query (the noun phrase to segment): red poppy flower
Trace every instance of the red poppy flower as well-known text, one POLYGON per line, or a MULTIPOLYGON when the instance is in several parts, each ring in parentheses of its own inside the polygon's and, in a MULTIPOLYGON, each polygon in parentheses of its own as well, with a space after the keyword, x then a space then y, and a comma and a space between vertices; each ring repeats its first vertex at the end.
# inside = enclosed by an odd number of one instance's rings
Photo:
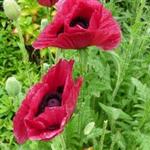
POLYGON ((50 7, 55 4, 58 0, 38 0, 39 4, 43 5, 44 6, 50 7))
POLYGON ((115 48, 120 42, 121 38, 121 33, 120 28, 118 24, 113 18, 111 14, 101 3, 96 0, 67 0, 62 3, 61 7, 60 8, 58 4, 58 11, 55 18, 54 19, 53 23, 49 24, 39 36, 37 40, 33 44, 34 48, 38 49, 45 48, 51 46, 68 49, 78 49, 93 45, 95 45, 104 49, 107 50, 115 48))
POLYGON ((14 129, 14 134, 18 143, 22 144, 23 143, 28 139, 33 140, 49 140, 63 131, 65 125, 70 118, 75 108, 76 103, 82 82, 82 78, 78 78, 77 82, 74 81, 72 77, 72 70, 74 61, 72 61, 60 60, 58 64, 50 69, 46 75, 43 78, 41 82, 34 85, 28 93, 21 106, 15 116, 13 121, 14 129))

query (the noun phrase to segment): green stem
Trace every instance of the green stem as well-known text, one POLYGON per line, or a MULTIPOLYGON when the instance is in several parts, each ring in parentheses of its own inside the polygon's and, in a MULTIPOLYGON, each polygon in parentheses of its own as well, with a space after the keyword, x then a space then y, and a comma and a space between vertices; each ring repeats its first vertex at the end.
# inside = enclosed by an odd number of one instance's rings
POLYGON ((58 62, 61 57, 61 49, 57 49, 56 53, 55 62, 56 64, 58 62))
POLYGON ((110 150, 114 150, 114 147, 119 137, 119 132, 117 132, 113 137, 112 142, 110 148, 110 150))
POLYGON ((66 150, 66 145, 63 134, 61 136, 60 134, 61 146, 62 146, 62 150, 66 150))
POLYGON ((47 7, 48 20, 51 21, 52 21, 53 16, 52 15, 53 11, 53 7, 49 7, 48 9, 47 7))
POLYGON ((114 62, 116 66, 117 72, 117 79, 116 83, 112 96, 112 103, 115 99, 119 89, 122 82, 122 75, 121 77, 122 73, 122 66, 121 61, 119 55, 118 55, 114 52, 109 52, 109 53, 113 59, 114 62))
POLYGON ((49 47, 48 49, 49 61, 50 65, 51 64, 55 63, 55 58, 54 58, 50 49, 49 47))
POLYGON ((81 75, 84 76, 84 75, 87 71, 87 64, 88 54, 86 50, 88 49, 82 49, 80 50, 79 51, 79 61, 80 65, 81 75))
POLYGON ((28 54, 27 56, 27 50, 26 50, 23 36, 22 32, 18 19, 16 21, 16 28, 17 28, 20 41, 20 49, 22 52, 23 57, 23 61, 26 62, 28 54))
POLYGON ((84 73, 84 50, 80 50, 79 53, 79 59, 80 67, 81 75, 85 74, 84 73))
POLYGON ((54 139, 51 144, 51 149, 54 150, 67 150, 66 145, 63 134, 61 134, 61 135, 54 139))
POLYGON ((116 142, 114 138, 111 144, 110 149, 111 150, 113 150, 115 145, 115 141, 116 142))
MULTIPOLYGON (((79 51, 78 49, 79 54, 79 58, 80 72, 81 74, 85 79, 85 75, 87 71, 87 61, 88 57, 86 49, 80 49, 79 51)), ((84 107, 82 106, 84 99, 83 90, 81 90, 81 94, 79 95, 81 95, 80 100, 78 104, 79 115, 78 119, 79 117, 78 124, 78 131, 81 137, 82 120, 82 117, 84 117, 84 111, 82 111, 82 113, 81 114, 81 110, 83 110, 82 108, 84 107)), ((87 106, 87 103, 86 104, 87 106)))
POLYGON ((116 83, 112 96, 112 103, 114 101, 119 89, 122 82, 120 79, 120 74, 118 74, 117 82, 116 83))
POLYGON ((19 145, 19 146, 18 150, 22 150, 22 145, 19 145))
POLYGON ((106 121, 108 120, 104 121, 103 127, 103 131, 100 141, 100 150, 103 150, 104 140, 106 132, 107 124, 108 126, 108 121, 106 121))

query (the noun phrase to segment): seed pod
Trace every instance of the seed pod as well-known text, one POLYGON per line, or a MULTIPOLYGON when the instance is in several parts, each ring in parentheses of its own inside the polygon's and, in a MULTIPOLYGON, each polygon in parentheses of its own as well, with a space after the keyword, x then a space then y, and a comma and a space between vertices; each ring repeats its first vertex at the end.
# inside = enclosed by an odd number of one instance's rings
POLYGON ((84 134, 86 135, 90 134, 92 130, 93 130, 95 126, 95 122, 92 122, 88 123, 84 130, 84 134))
POLYGON ((4 11, 6 15, 9 19, 16 20, 19 16, 21 12, 21 10, 19 6, 15 0, 4 0, 3 3, 3 5, 4 11))
POLYGON ((21 91, 21 85, 19 81, 14 77, 9 77, 6 82, 5 87, 6 90, 9 96, 13 96, 13 97, 18 95, 21 91))
POLYGON ((49 70, 50 65, 46 63, 43 63, 43 72, 47 72, 48 68, 49 70))
POLYGON ((42 31, 48 24, 48 19, 42 19, 41 21, 41 25, 40 30, 42 31))

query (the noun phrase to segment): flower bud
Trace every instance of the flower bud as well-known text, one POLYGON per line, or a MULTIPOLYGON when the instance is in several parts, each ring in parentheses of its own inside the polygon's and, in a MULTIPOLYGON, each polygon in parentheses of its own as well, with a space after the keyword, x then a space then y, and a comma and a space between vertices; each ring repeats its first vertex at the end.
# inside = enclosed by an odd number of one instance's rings
POLYGON ((86 135, 90 134, 92 130, 93 130, 95 126, 95 122, 91 122, 88 124, 87 125, 84 130, 84 134, 86 135))
POLYGON ((48 24, 48 19, 42 19, 41 21, 41 25, 40 30, 42 31, 48 24))
POLYGON ((21 85, 19 81, 14 77, 9 77, 6 82, 5 87, 6 90, 9 96, 13 96, 13 97, 18 95, 21 91, 21 85))
POLYGON ((15 0, 4 0, 3 3, 4 13, 5 11, 6 16, 10 19, 14 20, 18 18, 21 12, 21 10, 19 6, 15 0))
POLYGON ((43 63, 43 72, 47 72, 48 68, 49 70, 50 65, 46 63, 43 63))
POLYGON ((147 29, 147 34, 150 34, 150 28, 147 29))

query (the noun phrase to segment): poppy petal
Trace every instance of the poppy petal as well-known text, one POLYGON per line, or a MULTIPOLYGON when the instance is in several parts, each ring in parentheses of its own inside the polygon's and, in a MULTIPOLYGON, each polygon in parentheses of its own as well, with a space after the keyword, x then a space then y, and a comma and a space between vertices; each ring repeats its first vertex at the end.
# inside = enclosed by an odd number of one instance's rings
POLYGON ((63 131, 65 125, 72 115, 75 108, 77 99, 82 82, 81 78, 78 79, 77 83, 75 83, 72 76, 73 66, 74 61, 72 60, 69 61, 65 60, 60 60, 56 65, 49 69, 48 73, 42 78, 41 82, 34 85, 29 91, 25 99, 21 105, 13 120, 14 128, 14 134, 18 143, 22 144, 23 143, 27 140, 29 139, 34 140, 49 140, 63 131), (47 105, 49 101, 54 97, 52 96, 56 96, 55 99, 59 101, 60 101, 60 105, 54 105, 56 106, 48 105, 47 105), (48 98, 47 96, 48 93, 48 98), (44 97, 46 96, 47 98, 44 97))
POLYGON ((109 50, 117 47, 121 40, 121 31, 119 26, 115 19, 112 16, 109 10, 106 9, 101 3, 96 0, 66 0, 61 4, 61 8, 58 9, 56 16, 53 21, 53 22, 48 25, 33 44, 34 49, 40 49, 52 46, 67 49, 79 49, 84 48, 88 46, 96 46, 100 47, 105 50, 109 50))
POLYGON ((32 91, 30 88, 29 94, 23 102, 20 108, 16 114, 13 120, 14 135, 15 135, 17 142, 21 144, 25 142, 28 138, 28 136, 24 121, 25 116, 28 114, 29 107, 30 103, 30 101, 35 93, 41 88, 41 84, 39 83, 40 84, 35 84, 37 85, 33 86, 32 91))
POLYGON ((50 7, 55 4, 58 0, 38 0, 39 4, 45 6, 50 7))

